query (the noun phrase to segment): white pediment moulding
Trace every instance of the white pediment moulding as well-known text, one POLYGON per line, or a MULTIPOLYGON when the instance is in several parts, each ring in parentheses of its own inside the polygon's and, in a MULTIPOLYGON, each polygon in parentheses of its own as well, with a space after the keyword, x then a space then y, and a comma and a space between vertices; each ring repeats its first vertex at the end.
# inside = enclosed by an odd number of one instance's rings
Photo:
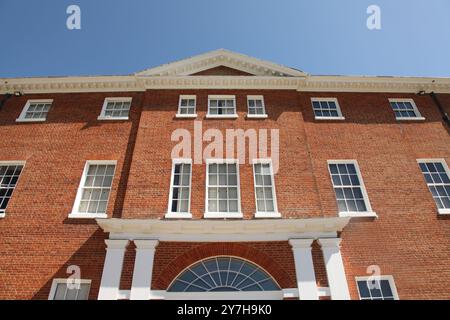
POLYGON ((288 219, 228 220, 168 220, 146 219, 96 219, 97 223, 105 232, 110 233, 110 239, 157 239, 161 241, 255 241, 286 241, 292 238, 308 238, 335 237, 349 223, 350 217, 330 217, 328 218, 288 219))
POLYGON ((149 69, 131 75, 121 76, 64 77, 18 78, 0 78, 0 94, 11 93, 19 91, 25 94, 52 93, 103 92, 141 92, 146 90, 169 89, 259 89, 290 90, 318 92, 383 92, 416 93, 422 90, 440 93, 450 93, 450 78, 402 77, 329 76, 320 76, 310 75, 300 71, 277 64, 257 59, 244 55, 221 49, 190 58, 149 69), (255 75, 249 76, 194 76, 188 75, 213 68, 217 66, 226 66, 255 75))
POLYGON ((19 91, 25 94, 54 93, 110 92, 142 92, 146 90, 169 89, 249 89, 294 90, 308 92, 383 92, 416 93, 422 90, 429 92, 433 91, 437 93, 450 93, 450 78, 399 78, 328 76, 308 76, 307 78, 287 77, 229 76, 195 76, 161 77, 119 76, 113 77, 88 77, 38 78, 0 78, 0 94, 11 93, 19 91))
POLYGON ((182 76, 191 75, 206 70, 221 66, 232 68, 249 73, 255 76, 296 77, 305 77, 307 74, 301 71, 267 61, 262 60, 238 53, 223 49, 219 49, 202 54, 149 69, 136 73, 139 76, 182 76))

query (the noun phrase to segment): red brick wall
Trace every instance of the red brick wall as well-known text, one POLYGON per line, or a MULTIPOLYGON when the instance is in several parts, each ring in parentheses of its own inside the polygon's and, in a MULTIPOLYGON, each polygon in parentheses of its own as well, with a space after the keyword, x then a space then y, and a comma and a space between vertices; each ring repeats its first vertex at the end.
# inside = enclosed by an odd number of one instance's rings
MULTIPOLYGON (((29 95, 11 98, 0 111, 0 160, 27 160, 26 164, 4 219, 0 219, 0 299, 46 299, 53 277, 66 278, 66 267, 73 264, 81 266, 82 277, 93 280, 90 298, 96 298, 105 254, 104 235, 93 221, 67 219, 73 204, 85 161, 89 159, 116 159, 118 163, 108 208, 108 216, 131 218, 162 218, 167 210, 171 169, 170 151, 176 143, 170 141, 172 130, 182 127, 192 131, 193 120, 174 119, 177 110, 179 94, 197 94, 198 120, 203 120, 203 131, 209 128, 280 129, 280 169, 275 179, 279 210, 285 218, 329 217, 337 215, 336 203, 326 163, 330 159, 354 159, 358 161, 371 204, 379 219, 354 219, 342 234, 342 252, 352 297, 358 299, 354 276, 365 276, 367 265, 378 264, 383 274, 393 275, 401 299, 424 298, 449 298, 450 264, 448 218, 439 215, 416 162, 416 158, 444 158, 450 164, 449 132, 430 97, 402 94, 362 93, 298 93, 293 91, 257 90, 157 90, 146 92, 142 99, 143 111, 140 116, 140 93, 122 93, 121 96, 134 96, 130 121, 120 122, 96 121, 105 97, 118 95, 105 93, 29 95), (206 120, 207 94, 236 94, 239 118, 235 120, 206 120), (337 97, 346 121, 314 121, 309 98, 313 96, 337 97), (33 98, 53 98, 54 102, 46 123, 15 123, 27 100, 33 98), (426 120, 421 122, 397 122, 386 99, 391 97, 412 97, 426 120), (245 119, 247 94, 263 94, 269 118, 264 120, 245 119)), ((181 272, 188 261, 172 264, 203 246, 197 243, 163 243, 157 249, 153 283, 159 289, 172 280, 162 276, 168 265, 181 272)), ((286 242, 239 244, 257 251, 279 265, 287 286, 295 286, 295 273, 290 248, 286 242)), ((191 210, 195 219, 202 218, 204 211, 205 179, 205 164, 193 166, 191 210)), ((244 163, 240 168, 242 207, 245 220, 253 217, 255 206, 252 167, 244 163)), ((135 250, 129 247, 120 288, 130 288, 135 250)), ((320 249, 315 246, 313 252, 319 286, 327 285, 320 249)), ((450 95, 440 95, 441 102, 450 110, 450 95)), ((215 245, 218 252, 222 245, 215 245)))
POLYGON ((112 216, 115 208, 121 208, 125 184, 120 175, 126 175, 124 161, 128 158, 129 141, 137 127, 140 111, 140 94, 124 93, 120 95, 133 97, 130 121, 97 121, 105 97, 119 95, 116 93, 86 93, 82 94, 56 94, 28 95, 10 98, 0 111, 0 160, 26 160, 25 166, 6 212, 6 217, 0 220, 0 299, 47 299, 53 278, 67 278, 66 270, 69 265, 80 265, 82 278, 93 279, 90 298, 96 298, 105 256, 104 234, 93 220, 80 220, 68 219, 68 215, 71 211, 86 160, 117 160, 117 166, 108 207, 108 215, 112 216), (15 123, 27 100, 50 98, 54 100, 46 122, 40 123, 15 123))

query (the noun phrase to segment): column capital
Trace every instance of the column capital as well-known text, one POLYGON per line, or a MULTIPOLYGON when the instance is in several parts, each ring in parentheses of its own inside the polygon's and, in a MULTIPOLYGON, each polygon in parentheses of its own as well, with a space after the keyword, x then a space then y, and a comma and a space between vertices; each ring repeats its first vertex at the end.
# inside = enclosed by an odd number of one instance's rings
POLYGON ((107 246, 107 250, 110 249, 124 249, 128 246, 129 242, 129 240, 120 240, 110 239, 106 239, 105 242, 107 246))
POLYGON ((149 249, 155 249, 159 243, 159 240, 151 239, 153 240, 134 240, 134 243, 136 247, 136 250, 149 249))
POLYGON ((299 248, 307 248, 311 249, 312 241, 313 243, 314 239, 289 239, 289 244, 291 245, 292 249, 299 248))
POLYGON ((318 241, 319 245, 323 248, 333 248, 338 249, 340 248, 340 244, 342 240, 341 238, 320 238, 322 239, 318 239, 318 241))

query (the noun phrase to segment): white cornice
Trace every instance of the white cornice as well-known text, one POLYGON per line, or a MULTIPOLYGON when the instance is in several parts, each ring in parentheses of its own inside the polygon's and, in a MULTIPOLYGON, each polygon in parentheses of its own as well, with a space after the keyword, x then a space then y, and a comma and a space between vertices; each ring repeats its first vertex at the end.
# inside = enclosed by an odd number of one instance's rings
POLYGON ((287 240, 291 238, 320 237, 330 236, 335 237, 337 232, 342 231, 351 218, 333 217, 327 218, 287 219, 230 220, 167 220, 145 219, 97 219, 97 222, 104 232, 110 232, 110 239, 158 239, 162 241, 250 241, 260 241, 267 240, 276 241, 287 240))
POLYGON ((31 78, 0 78, 0 94, 11 93, 18 90, 25 94, 42 93, 111 92, 125 92, 164 89, 260 89, 285 90, 294 90, 306 92, 383 92, 416 93, 421 90, 432 91, 439 93, 450 93, 450 78, 379 77, 339 76, 276 77, 268 76, 166 76, 156 77, 130 75, 132 76, 73 77, 31 78))

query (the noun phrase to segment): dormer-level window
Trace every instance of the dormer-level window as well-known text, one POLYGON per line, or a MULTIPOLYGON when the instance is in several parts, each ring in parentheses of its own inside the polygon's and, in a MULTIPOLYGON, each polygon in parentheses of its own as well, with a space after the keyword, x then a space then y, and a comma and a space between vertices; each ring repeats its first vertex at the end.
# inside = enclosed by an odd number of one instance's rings
POLYGON ((19 117, 16 121, 19 122, 29 122, 42 121, 46 121, 48 113, 51 107, 53 100, 49 99, 43 100, 28 100, 21 113, 19 117))
POLYGON ((100 116, 99 115, 98 120, 129 120, 129 113, 131 105, 132 97, 112 97, 110 98, 106 98, 104 102, 100 116))
POLYGON ((389 99, 390 104, 395 114, 396 119, 399 120, 424 120, 425 118, 421 116, 421 115, 418 109, 413 100, 414 99, 389 99))
POLYGON ((177 113, 176 117, 178 118, 182 118, 184 117, 189 118, 193 118, 197 117, 196 110, 196 96, 194 95, 181 95, 179 101, 178 113, 177 113))
POLYGON ((247 117, 250 118, 267 118, 267 116, 265 108, 263 96, 247 96, 248 112, 247 117))
POLYGON ((340 107, 336 98, 311 98, 312 105, 314 113, 315 119, 320 120, 343 120, 345 119, 342 114, 340 107))
POLYGON ((236 100, 234 95, 225 95, 217 96, 210 95, 208 98, 208 111, 207 118, 237 118, 238 116, 236 112, 236 100))

